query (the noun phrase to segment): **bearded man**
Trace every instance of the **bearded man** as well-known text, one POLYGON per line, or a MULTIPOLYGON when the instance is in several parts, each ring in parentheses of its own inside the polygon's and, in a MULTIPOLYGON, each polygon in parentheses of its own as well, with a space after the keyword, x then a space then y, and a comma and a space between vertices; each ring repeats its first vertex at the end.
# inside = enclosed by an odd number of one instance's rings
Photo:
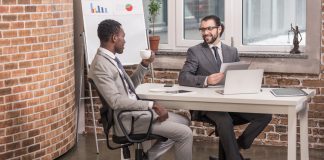
MULTIPOLYGON (((219 72, 222 63, 238 62, 240 60, 237 49, 229 46, 221 42, 221 37, 224 31, 224 25, 220 23, 220 18, 214 15, 210 15, 203 18, 201 22, 199 30, 200 30, 204 42, 189 48, 187 52, 187 58, 183 67, 179 75, 178 81, 180 85, 194 87, 199 87, 201 88, 219 84, 224 77, 224 73, 219 72)), ((249 113, 229 112, 203 111, 191 111, 192 120, 199 121, 207 121, 216 125, 220 140, 223 146, 226 160, 237 160, 244 159, 240 153, 240 149, 248 149, 251 145, 256 137, 259 135, 272 119, 272 114, 261 114, 249 113), (246 123, 250 123, 242 134, 236 139, 233 126, 246 123)), ((212 156, 210 159, 214 159, 212 156)))

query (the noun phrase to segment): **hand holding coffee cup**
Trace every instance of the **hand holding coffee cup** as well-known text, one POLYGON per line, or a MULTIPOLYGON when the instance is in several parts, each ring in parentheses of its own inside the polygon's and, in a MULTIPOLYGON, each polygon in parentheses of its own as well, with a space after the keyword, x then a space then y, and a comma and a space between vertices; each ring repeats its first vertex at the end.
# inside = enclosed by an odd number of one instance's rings
POLYGON ((140 53, 141 58, 142 56, 142 60, 141 64, 146 67, 151 63, 154 61, 155 57, 155 53, 150 50, 141 50, 140 53))
POLYGON ((153 51, 149 50, 140 50, 140 55, 142 59, 149 59, 150 58, 152 53, 151 52, 153 51))

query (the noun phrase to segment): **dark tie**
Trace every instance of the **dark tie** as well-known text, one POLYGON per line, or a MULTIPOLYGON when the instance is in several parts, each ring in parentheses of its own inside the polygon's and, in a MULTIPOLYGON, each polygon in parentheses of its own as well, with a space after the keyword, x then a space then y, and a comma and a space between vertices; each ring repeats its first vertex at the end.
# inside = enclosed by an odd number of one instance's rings
POLYGON ((117 62, 118 67, 122 72, 123 73, 123 77, 122 77, 127 83, 130 90, 135 94, 136 94, 135 91, 135 89, 132 84, 126 76, 126 74, 127 74, 122 65, 120 61, 116 56, 114 60, 117 62))
POLYGON ((218 53, 218 50, 216 46, 212 47, 212 49, 213 49, 216 60, 216 62, 219 69, 221 66, 221 62, 222 64, 220 57, 218 53))

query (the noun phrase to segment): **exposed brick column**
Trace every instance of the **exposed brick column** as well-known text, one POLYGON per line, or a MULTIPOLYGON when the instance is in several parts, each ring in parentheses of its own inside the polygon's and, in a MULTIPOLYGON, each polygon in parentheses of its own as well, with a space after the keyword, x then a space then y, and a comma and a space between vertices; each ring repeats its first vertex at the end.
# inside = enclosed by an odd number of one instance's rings
POLYGON ((73 30, 73 0, 0 0, 0 113, 0 159, 53 159, 63 154, 75 144, 75 128, 74 83, 73 30))

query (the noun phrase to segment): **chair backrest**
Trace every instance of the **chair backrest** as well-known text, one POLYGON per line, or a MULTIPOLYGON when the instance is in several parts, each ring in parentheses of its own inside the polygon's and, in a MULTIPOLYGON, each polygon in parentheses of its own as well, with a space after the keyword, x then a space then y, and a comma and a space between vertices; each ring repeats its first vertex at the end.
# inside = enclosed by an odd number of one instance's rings
POLYGON ((109 131, 114 124, 113 115, 113 111, 104 98, 98 89, 93 80, 89 78, 89 80, 90 84, 94 87, 98 94, 101 102, 103 106, 100 108, 101 122, 103 126, 105 134, 108 136, 109 135, 109 131))

